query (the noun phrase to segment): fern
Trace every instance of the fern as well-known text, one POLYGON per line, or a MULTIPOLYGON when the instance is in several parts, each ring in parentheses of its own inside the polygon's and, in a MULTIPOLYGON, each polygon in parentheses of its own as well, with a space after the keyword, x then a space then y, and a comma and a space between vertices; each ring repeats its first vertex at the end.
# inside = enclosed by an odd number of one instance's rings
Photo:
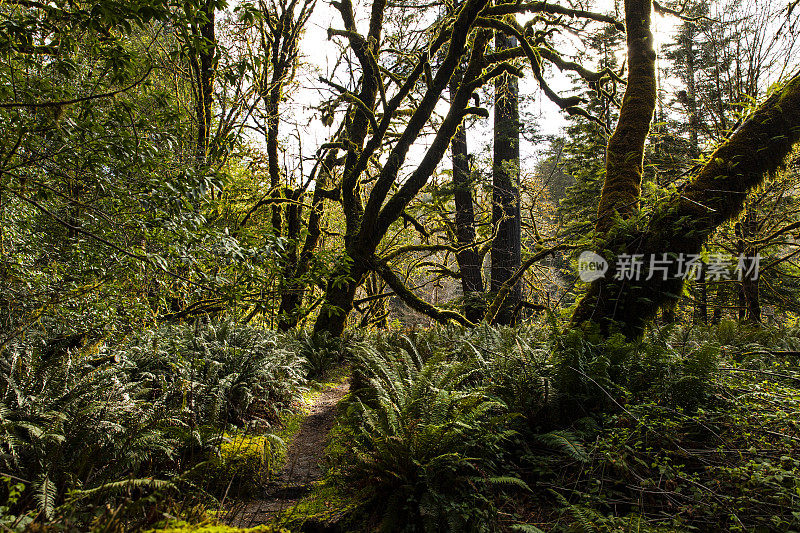
POLYGON ((529 485, 522 480, 516 477, 510 476, 493 476, 495 477, 490 477, 486 480, 490 485, 497 486, 503 486, 514 487, 522 489, 528 492, 533 492, 529 485))
POLYGON ((129 343, 115 349, 115 357, 98 358, 106 363, 87 360, 78 353, 45 354, 41 349, 43 332, 34 331, 0 351, 0 470, 33 482, 28 503, 36 506, 48 520, 57 514, 66 493, 76 494, 83 503, 112 503, 118 499, 147 492, 131 489, 164 488, 159 478, 172 478, 181 470, 207 458, 219 444, 219 436, 232 424, 244 426, 256 423, 264 425, 299 397, 304 385, 302 358, 277 346, 276 336, 229 323, 170 326, 134 336, 129 343))
POLYGON ((496 487, 504 486, 527 487, 521 480, 512 477, 475 475, 480 472, 495 470, 494 462, 502 456, 502 444, 514 434, 506 427, 511 419, 506 406, 479 387, 471 386, 483 371, 480 364, 473 359, 466 361, 450 361, 432 340, 400 337, 397 342, 360 344, 353 349, 354 370, 365 384, 353 400, 355 437, 349 444, 351 462, 345 470, 350 482, 374 490, 373 503, 380 508, 385 528, 397 530, 400 521, 410 528, 415 524, 428 530, 469 530, 471 522, 489 524, 491 504, 484 491, 476 492, 473 486, 496 487))
POLYGON ((534 439, 540 444, 555 452, 560 453, 577 461, 582 462, 586 462, 590 459, 584 448, 575 435, 567 431, 553 431, 548 433, 534 436, 534 439))
POLYGON ((40 509, 44 514, 47 519, 52 519, 54 514, 57 491, 56 486, 47 474, 43 474, 35 484, 36 494, 35 496, 40 509))
POLYGON ((128 479, 106 483, 86 490, 75 490, 70 493, 70 502, 86 498, 94 498, 98 496, 115 496, 127 494, 133 489, 156 489, 175 488, 174 483, 170 481, 147 478, 141 478, 137 479, 128 479))
POLYGON ((517 531, 524 533, 544 533, 544 531, 537 527, 529 524, 515 524, 510 526, 510 530, 517 531))

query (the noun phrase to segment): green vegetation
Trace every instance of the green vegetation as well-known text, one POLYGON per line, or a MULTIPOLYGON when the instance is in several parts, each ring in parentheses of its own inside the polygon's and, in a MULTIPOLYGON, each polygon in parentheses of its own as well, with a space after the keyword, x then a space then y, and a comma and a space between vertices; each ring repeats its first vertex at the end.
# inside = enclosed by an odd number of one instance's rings
POLYGON ((357 353, 355 375, 364 386, 356 389, 339 435, 337 479, 347 487, 362 487, 367 522, 391 531, 491 530, 528 525, 547 531, 621 531, 732 530, 793 530, 800 525, 797 502, 800 495, 797 421, 800 378, 797 356, 800 341, 795 331, 755 330, 731 338, 730 322, 715 328, 697 329, 673 327, 658 331, 636 343, 573 332, 549 335, 547 328, 520 330, 479 328, 473 332, 449 328, 413 336, 380 336, 357 353), (517 372, 522 362, 529 372, 517 372))
POLYGON ((327 451, 328 477, 272 524, 292 530, 313 523, 334 523, 348 531, 368 526, 387 531, 498 531, 513 527, 523 531, 618 531, 635 527, 641 531, 793 529, 799 527, 800 471, 798 409, 800 402, 800 336, 795 329, 748 329, 728 321, 709 328, 671 326, 654 330, 639 342, 580 331, 561 332, 544 323, 518 328, 437 328, 408 334, 375 332, 336 346, 328 339, 284 337, 228 323, 169 327, 138 335, 112 351, 92 354, 73 352, 48 360, 32 335, 10 348, 2 391, 3 471, 6 475, 1 520, 6 527, 20 531, 33 520, 93 527, 139 528, 178 515, 187 523, 163 522, 166 531, 226 531, 219 520, 226 506, 255 497, 280 468, 285 449, 302 420, 303 394, 314 400, 306 375, 314 366, 300 354, 315 350, 331 356, 330 368, 346 360, 352 373, 352 391, 343 404, 327 451))
POLYGON ((0 532, 445 532, 800 531, 800 0, 497 0, 419 1, 364 0, 0 0, 0 532))
POLYGON ((166 327, 139 335, 107 353, 52 353, 33 332, 4 351, 0 399, 3 472, 11 476, 6 492, 5 514, 20 511, 51 520, 77 521, 117 519, 145 504, 157 494, 169 500, 186 491, 197 494, 199 504, 225 497, 230 491, 246 491, 278 468, 285 449, 280 424, 299 411, 307 382, 305 376, 306 361, 293 352, 280 348, 282 337, 227 322, 166 327))

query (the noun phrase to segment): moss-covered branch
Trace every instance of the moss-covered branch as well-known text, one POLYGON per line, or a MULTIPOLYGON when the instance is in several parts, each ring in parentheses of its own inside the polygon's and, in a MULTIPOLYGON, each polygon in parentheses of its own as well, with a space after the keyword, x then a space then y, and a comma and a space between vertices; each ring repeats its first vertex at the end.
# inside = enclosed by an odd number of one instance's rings
MULTIPOLYGON (((762 104, 731 138, 717 149, 695 179, 673 198, 666 199, 654 209, 646 228, 631 232, 618 228, 610 233, 604 247, 614 253, 657 254, 698 254, 711 233, 724 222, 739 215, 743 208, 748 192, 763 181, 764 177, 780 168, 800 140, 800 75, 796 77, 762 104)), ((594 282, 574 312, 572 319, 574 326, 589 320, 598 323, 607 331, 617 324, 628 337, 637 337, 660 308, 672 302, 681 292, 683 279, 677 275, 676 264, 667 279, 657 276, 650 280, 619 280, 603 278, 594 282)), ((606 257, 614 267, 614 257, 606 257)))
POLYGON ((452 321, 468 327, 474 327, 475 325, 458 312, 450 310, 444 310, 436 307, 420 298, 406 287, 402 281, 386 263, 374 258, 371 265, 374 269, 401 300, 412 309, 432 318, 437 321, 445 324, 452 321))

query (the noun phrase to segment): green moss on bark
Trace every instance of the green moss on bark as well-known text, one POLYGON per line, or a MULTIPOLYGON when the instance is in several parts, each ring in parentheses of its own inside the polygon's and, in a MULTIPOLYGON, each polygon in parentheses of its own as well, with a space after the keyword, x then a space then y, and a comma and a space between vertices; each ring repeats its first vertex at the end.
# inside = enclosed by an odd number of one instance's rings
MULTIPOLYGON (((651 254, 699 254, 703 244, 720 224, 740 214, 749 191, 782 165, 800 139, 800 76, 797 76, 762 104, 732 137, 718 148, 697 177, 674 197, 664 201, 656 207, 643 230, 632 226, 627 229, 616 228, 608 237, 604 247, 614 253, 643 254, 646 258, 651 254)), ((605 279, 595 281, 577 307, 572 318, 574 326, 589 321, 598 323, 608 332, 616 325, 629 337, 639 336, 649 321, 653 319, 660 308, 673 302, 682 289, 683 281, 673 275, 666 281, 658 277, 640 281, 605 279)))

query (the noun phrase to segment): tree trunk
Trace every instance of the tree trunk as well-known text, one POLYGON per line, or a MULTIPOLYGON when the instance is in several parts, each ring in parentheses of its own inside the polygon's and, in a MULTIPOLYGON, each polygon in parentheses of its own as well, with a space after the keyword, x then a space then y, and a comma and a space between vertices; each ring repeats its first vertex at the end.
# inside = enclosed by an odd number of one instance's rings
POLYGON ((314 334, 326 332, 333 336, 340 336, 344 331, 348 317, 353 308, 353 302, 356 291, 367 273, 366 261, 354 261, 352 262, 341 262, 334 271, 326 287, 325 301, 314 325, 314 334))
POLYGON ((284 260, 283 279, 281 285, 281 303, 279 308, 278 329, 282 331, 287 331, 296 325, 298 321, 296 312, 301 302, 303 289, 303 281, 298 278, 299 257, 298 253, 300 237, 302 210, 302 190, 287 191, 286 197, 293 201, 286 208, 287 222, 286 226, 287 232, 287 248, 284 260))
MULTIPOLYGON (((693 23, 685 23, 682 33, 681 38, 685 60, 686 108, 689 125, 689 151, 690 165, 699 160, 701 153, 699 142, 699 134, 700 118, 698 113, 696 79, 696 67, 694 47, 695 27, 693 23)), ((703 268, 697 281, 697 300, 695 318, 697 322, 704 325, 708 325, 708 285, 705 268, 703 268)))
MULTIPOLYGON (((469 166, 467 143, 467 135, 463 122, 452 139, 451 145, 455 210, 455 220, 457 243, 461 250, 456 255, 460 273, 464 300, 464 310, 466 318, 472 322, 478 322, 482 318, 483 308, 480 297, 484 289, 481 268, 481 256, 474 247, 476 237, 472 191, 473 183, 469 166)), ((457 81, 450 84, 450 92, 454 95, 457 91, 457 81)))
POLYGON ((213 85, 217 63, 216 56, 215 15, 214 2, 207 1, 201 11, 206 20, 199 25, 200 46, 195 50, 195 56, 193 60, 197 89, 195 105, 195 111, 198 123, 196 142, 196 158, 198 165, 204 165, 207 159, 212 118, 213 85))
POLYGON ((759 292, 759 284, 758 279, 743 279, 742 284, 742 290, 744 297, 746 306, 745 321, 756 324, 761 324, 761 310, 759 292))
MULTIPOLYGON (((521 265, 521 220, 519 182, 520 162, 519 139, 520 131, 518 101, 518 83, 516 77, 506 74, 495 79, 494 138, 493 165, 493 199, 492 220, 495 234, 491 250, 491 291, 496 294, 507 280, 511 278, 521 265)), ((516 320, 516 312, 522 299, 521 284, 517 283, 506 298, 494 321, 502 325, 513 324, 516 320)), ((495 47, 497 51, 513 48, 517 45, 516 39, 498 32, 495 36, 495 47)))
POLYGON ((597 232, 602 235, 613 226, 616 217, 627 218, 638 211, 643 171, 644 146, 648 136, 657 101, 656 56, 653 46, 653 37, 650 27, 653 0, 625 0, 626 25, 629 71, 627 88, 623 100, 617 127, 608 144, 606 160, 606 175, 598 210, 597 232))
MULTIPOLYGON (((714 152, 697 177, 686 186, 678 196, 666 199, 655 207, 647 228, 615 233, 603 247, 617 254, 625 253, 650 254, 699 254, 705 241, 718 226, 740 214, 748 192, 763 181, 764 176, 779 169, 800 139, 800 75, 764 102, 742 126, 714 152)), ((675 300, 681 292, 683 281, 673 263, 666 281, 657 275, 650 280, 617 280, 610 276, 595 281, 579 303, 572 317, 572 324, 578 325, 586 321, 597 322, 607 332, 617 327, 628 336, 634 338, 642 334, 646 325, 661 307, 675 300)), ((617 262, 617 257, 607 257, 612 273, 617 262)))
POLYGON ((697 281, 697 293, 696 297, 697 299, 695 307, 695 322, 704 325, 708 325, 708 295, 706 273, 706 269, 702 268, 699 274, 699 278, 697 281))
POLYGON ((761 310, 759 292, 759 280, 757 275, 752 275, 750 271, 754 261, 757 251, 750 243, 756 237, 757 229, 757 222, 752 210, 752 206, 748 205, 741 220, 736 226, 736 233, 739 238, 737 249, 744 262, 742 266, 744 271, 740 283, 741 306, 740 319, 749 322, 757 324, 761 323, 761 310))
MULTIPOLYGON (((280 85, 281 81, 273 84, 266 101, 267 125, 267 148, 268 170, 270 182, 270 189, 272 192, 272 198, 276 200, 280 198, 281 185, 280 180, 281 176, 278 145, 279 145, 279 102, 282 92, 280 85)), ((271 208, 271 222, 274 235, 281 235, 282 225, 282 208, 280 202, 274 202, 271 208)))

